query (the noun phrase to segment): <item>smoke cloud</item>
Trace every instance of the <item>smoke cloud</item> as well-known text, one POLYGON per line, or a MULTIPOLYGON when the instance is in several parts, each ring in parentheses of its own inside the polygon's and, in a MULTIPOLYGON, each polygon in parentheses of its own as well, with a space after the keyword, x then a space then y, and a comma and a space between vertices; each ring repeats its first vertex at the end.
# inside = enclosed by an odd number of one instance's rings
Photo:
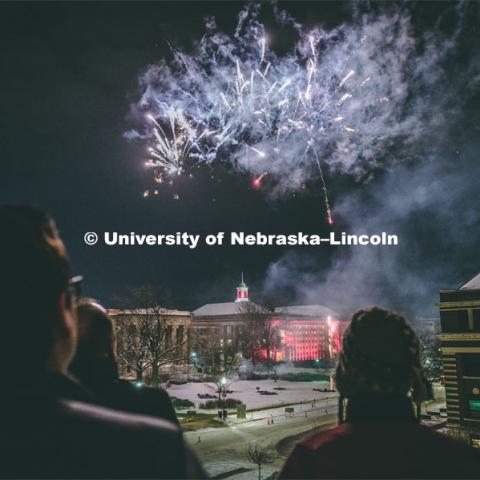
POLYGON ((442 74, 438 68, 432 78, 422 65, 420 80, 409 77, 409 88, 420 93, 430 80, 437 82, 438 92, 444 99, 431 105, 440 121, 433 130, 429 122, 424 123, 422 112, 422 98, 414 100, 411 121, 421 130, 421 135, 408 138, 407 143, 412 152, 421 152, 420 161, 394 165, 370 181, 342 195, 342 199, 335 207, 335 213, 342 223, 340 229, 349 233, 372 233, 383 231, 399 234, 401 245, 394 247, 339 247, 326 265, 319 265, 319 258, 291 252, 269 266, 263 290, 267 295, 279 290, 291 291, 293 303, 322 303, 346 315, 369 304, 377 304, 404 312, 411 317, 438 316, 435 305, 440 288, 457 288, 480 270, 478 255, 480 197, 477 193, 480 168, 478 160, 479 100, 479 56, 469 46, 476 32, 471 28, 478 19, 478 10, 472 8, 467 16, 460 6, 457 12, 459 21, 449 38, 438 43, 439 36, 433 32, 423 33, 425 51, 436 66, 444 69, 442 74), (462 22, 468 15, 471 19, 470 24, 462 22))
MULTIPOLYGON (((474 48, 478 13, 476 6, 459 4, 445 11, 430 29, 416 27, 409 6, 388 5, 366 12, 355 6, 349 21, 331 29, 303 26, 283 10, 275 9, 277 22, 295 31, 298 39, 287 54, 270 50, 268 32, 259 19, 260 7, 254 4, 241 11, 234 35, 219 32, 213 18, 207 19, 205 35, 190 53, 173 48, 173 62, 164 59, 149 67, 140 78, 141 97, 135 108, 140 112, 150 112, 160 126, 165 126, 180 114, 185 118, 189 152, 182 165, 186 170, 197 163, 228 162, 235 171, 267 176, 270 195, 275 198, 309 185, 322 189, 320 164, 330 184, 340 175, 356 179, 351 189, 336 195, 334 210, 340 232, 373 234, 383 231, 399 235, 399 247, 338 247, 332 256, 291 251, 269 266, 262 292, 267 297, 288 290, 290 303, 321 303, 346 315, 368 304, 378 304, 414 315, 434 315, 438 288, 454 288, 475 274, 476 247, 480 233, 478 182, 480 167, 475 154, 478 150, 480 62, 474 48)), ((151 124, 145 124, 136 135, 155 141, 151 124)))
POLYGON ((399 234, 399 245, 388 247, 355 246, 338 248, 327 266, 319 265, 319 257, 291 252, 270 265, 263 288, 266 295, 288 290, 291 294, 290 302, 304 304, 324 304, 345 315, 365 306, 375 304, 399 310, 411 316, 436 316, 435 307, 439 288, 457 288, 480 268, 478 257, 478 240, 480 236, 478 181, 480 169, 474 147, 463 153, 447 152, 412 168, 395 167, 382 178, 356 193, 347 195, 336 209, 343 222, 342 230, 351 233, 370 233, 384 231, 399 234))
MULTIPOLYGON (((433 32, 415 37, 408 10, 394 7, 372 13, 355 13, 349 22, 328 30, 318 26, 303 27, 284 11, 275 10, 277 23, 296 31, 296 39, 287 53, 277 53, 270 48, 269 30, 259 21, 261 7, 254 4, 241 11, 235 32, 231 35, 218 31, 214 17, 206 20, 206 33, 190 53, 174 47, 172 60, 163 59, 148 67, 140 79, 141 98, 135 107, 156 122, 146 121, 138 138, 150 137, 152 157, 148 165, 154 168, 156 176, 190 172, 198 163, 228 162, 234 170, 251 173, 254 177, 267 176, 270 196, 277 197, 304 187, 305 183, 321 179, 321 167, 332 175, 344 173, 362 181, 376 171, 402 162, 419 160, 424 151, 426 133, 443 127, 447 107, 450 115, 455 114, 455 104, 447 94, 439 95, 438 87, 443 78, 442 64, 455 42, 450 38, 446 39, 433 32)), ((136 134, 130 130, 127 135, 132 139, 136 134)))

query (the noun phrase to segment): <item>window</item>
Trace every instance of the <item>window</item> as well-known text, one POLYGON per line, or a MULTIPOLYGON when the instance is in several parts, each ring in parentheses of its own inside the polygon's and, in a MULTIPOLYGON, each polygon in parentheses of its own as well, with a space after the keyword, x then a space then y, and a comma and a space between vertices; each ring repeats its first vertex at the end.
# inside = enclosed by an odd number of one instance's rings
POLYGON ((475 354, 462 354, 461 356, 462 366, 462 370, 463 376, 474 377, 480 377, 480 354, 475 354))
POLYGON ((461 397, 460 399, 462 415, 467 419, 480 419, 480 353, 465 353, 463 354, 457 354, 460 368, 459 383, 461 386, 461 397))
POLYGON ((182 325, 180 326, 178 326, 176 332, 176 343, 179 344, 183 342, 184 330, 184 326, 182 325))
POLYGON ((480 309, 474 309, 472 310, 473 324, 473 330, 477 332, 480 332, 480 309))
POLYGON ((469 399, 469 403, 468 404, 471 418, 479 418, 480 416, 480 400, 478 399, 469 399))
POLYGON ((172 338, 172 334, 173 328, 172 330, 172 325, 168 325, 166 329, 165 338, 166 347, 169 348, 167 347, 171 346, 172 338))
POLYGON ((468 314, 467 310, 443 310, 440 312, 441 322, 441 328, 444 333, 466 332, 469 330, 468 325, 468 314))

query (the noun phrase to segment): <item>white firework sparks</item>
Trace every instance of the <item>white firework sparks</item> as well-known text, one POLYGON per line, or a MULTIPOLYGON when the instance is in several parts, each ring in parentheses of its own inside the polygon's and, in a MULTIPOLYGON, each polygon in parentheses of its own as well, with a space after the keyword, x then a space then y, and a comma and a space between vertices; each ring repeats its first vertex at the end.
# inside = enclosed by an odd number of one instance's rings
POLYGON ((413 43, 408 21, 396 15, 374 17, 327 32, 318 27, 307 32, 297 24, 299 40, 292 52, 281 56, 269 49, 264 26, 255 18, 255 8, 242 12, 236 34, 231 37, 216 31, 210 20, 207 33, 191 55, 175 49, 173 64, 163 61, 147 70, 141 81, 144 91, 139 107, 148 111, 151 119, 148 135, 153 141, 147 166, 154 168, 156 178, 184 173, 199 163, 211 164, 220 159, 230 161, 237 169, 252 173, 258 186, 266 174, 276 195, 300 189, 308 180, 318 178, 323 192, 327 219, 331 223, 331 212, 322 167, 326 165, 330 170, 360 176, 379 166, 381 152, 399 138, 418 137, 421 133, 417 119, 421 117, 425 127, 426 106, 419 113, 419 101, 413 114, 405 108, 409 91, 409 82, 405 73, 415 61, 417 84, 423 72, 417 66, 422 59, 412 59, 413 43), (386 46, 382 43, 387 32, 395 39, 386 46))

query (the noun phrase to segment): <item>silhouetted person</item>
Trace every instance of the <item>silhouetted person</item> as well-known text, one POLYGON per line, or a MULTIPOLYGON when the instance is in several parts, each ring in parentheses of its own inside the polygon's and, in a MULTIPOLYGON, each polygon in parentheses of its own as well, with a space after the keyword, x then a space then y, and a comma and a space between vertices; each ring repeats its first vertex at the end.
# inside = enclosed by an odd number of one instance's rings
POLYGON ((17 478, 182 478, 203 477, 203 471, 184 443, 183 437, 177 426, 167 421, 141 415, 133 415, 90 404, 91 395, 67 375, 68 366, 75 353, 77 334, 76 308, 79 294, 78 290, 79 278, 72 278, 64 246, 51 219, 40 211, 27 207, 0 206, 0 313, 1 317, 0 358, 3 374, 3 386, 0 401, 0 477, 17 478))
POLYGON ((297 445, 287 461, 279 479, 303 478, 478 478, 480 471, 480 455, 476 450, 421 425, 414 412, 413 403, 422 401, 427 394, 419 356, 419 342, 415 334, 404 318, 389 311, 375 307, 357 312, 345 334, 336 377, 337 388, 341 396, 339 415, 340 426, 311 436, 297 445), (345 423, 343 416, 343 399, 347 399, 345 423))
POLYGON ((113 324, 105 309, 93 300, 83 299, 77 309, 78 325, 78 342, 76 354, 69 368, 70 372, 94 393, 100 403, 111 408, 163 418, 174 423, 178 423, 174 408, 166 391, 158 388, 151 388, 144 386, 137 386, 128 381, 119 379, 115 351, 116 339, 113 324))

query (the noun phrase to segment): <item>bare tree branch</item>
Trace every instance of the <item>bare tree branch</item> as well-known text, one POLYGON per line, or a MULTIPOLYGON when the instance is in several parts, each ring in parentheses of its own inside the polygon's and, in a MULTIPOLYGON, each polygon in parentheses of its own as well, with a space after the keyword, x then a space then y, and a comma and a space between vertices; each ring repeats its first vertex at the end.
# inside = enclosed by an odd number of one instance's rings
POLYGON ((269 370, 275 361, 275 353, 281 346, 281 339, 277 322, 272 317, 272 309, 266 308, 251 302, 244 302, 241 306, 241 310, 246 320, 247 326, 242 333, 242 340, 244 355, 252 359, 253 364, 260 359, 262 352, 265 352, 265 364, 269 370))
POLYGON ((152 385, 158 385, 159 377, 159 368, 165 365, 177 363, 185 358, 183 352, 186 343, 184 339, 172 338, 173 328, 168 309, 163 307, 166 295, 163 287, 153 286, 145 286, 136 288, 127 289, 123 294, 119 302, 123 309, 123 314, 116 319, 117 335, 117 354, 122 368, 136 370, 137 380, 142 381, 146 369, 150 371, 152 385))

